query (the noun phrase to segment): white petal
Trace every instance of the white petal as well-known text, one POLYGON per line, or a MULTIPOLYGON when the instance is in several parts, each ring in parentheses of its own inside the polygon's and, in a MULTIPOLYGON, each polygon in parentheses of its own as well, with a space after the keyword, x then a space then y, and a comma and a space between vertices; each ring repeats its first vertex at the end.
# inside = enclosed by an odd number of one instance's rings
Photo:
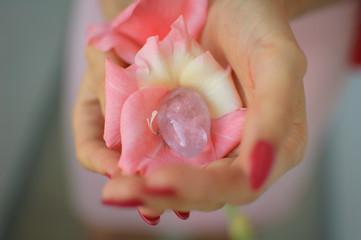
POLYGON ((208 105, 211 116, 213 119, 221 117, 241 107, 242 104, 239 96, 229 72, 223 69, 215 60, 209 52, 207 52, 202 55, 194 59, 184 70, 180 80, 181 86, 188 87, 197 90, 205 99, 208 105))
POLYGON ((159 42, 158 37, 150 37, 147 41, 143 48, 139 51, 135 58, 135 62, 138 67, 137 71, 138 85, 139 87, 164 86, 169 88, 173 88, 177 86, 177 81, 173 77, 173 75, 170 71, 167 61, 166 56, 162 53, 167 52, 167 49, 163 49, 159 42))
POLYGON ((171 89, 179 86, 179 80, 184 70, 193 59, 203 53, 201 47, 191 39, 188 33, 182 16, 180 17, 172 24, 170 33, 161 41, 159 41, 158 37, 150 37, 144 46, 137 54, 135 58, 135 62, 138 67, 137 74, 139 87, 165 86, 171 89))

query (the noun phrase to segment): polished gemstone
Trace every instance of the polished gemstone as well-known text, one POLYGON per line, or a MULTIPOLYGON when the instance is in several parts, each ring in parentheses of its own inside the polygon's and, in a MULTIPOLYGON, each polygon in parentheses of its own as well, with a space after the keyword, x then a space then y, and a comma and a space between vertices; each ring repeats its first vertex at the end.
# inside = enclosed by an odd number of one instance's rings
POLYGON ((187 88, 180 87, 173 90, 166 94, 162 99, 159 105, 158 117, 158 121, 160 132, 168 146, 175 152, 181 156, 189 158, 197 156, 202 152, 208 141, 210 134, 211 121, 209 111, 206 103, 202 96, 197 91, 187 88))

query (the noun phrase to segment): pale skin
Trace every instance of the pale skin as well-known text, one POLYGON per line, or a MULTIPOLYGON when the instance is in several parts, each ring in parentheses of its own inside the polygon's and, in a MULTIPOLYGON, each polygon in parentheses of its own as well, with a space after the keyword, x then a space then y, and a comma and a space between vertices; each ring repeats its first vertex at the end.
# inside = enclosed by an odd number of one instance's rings
MULTIPOLYGON (((322 0, 211 0, 207 22, 201 40, 203 47, 211 52, 222 65, 230 64, 242 88, 244 100, 248 110, 242 144, 227 158, 215 161, 203 169, 195 169, 187 167, 161 168, 145 179, 138 176, 124 176, 116 165, 121 153, 107 148, 103 139, 105 98, 104 93, 104 62, 106 55, 120 65, 126 66, 112 52, 102 53, 91 47, 86 48, 89 66, 85 74, 74 110, 73 125, 75 135, 77 155, 80 162, 86 169, 105 175, 111 175, 112 179, 103 187, 103 198, 125 201, 129 199, 138 199, 144 202, 146 206, 138 208, 142 214, 152 217, 160 216, 167 208, 185 212, 194 210, 207 211, 217 210, 227 204, 238 206, 253 201, 286 172, 301 162, 304 157, 307 141, 307 132, 305 100, 303 84, 303 78, 306 71, 306 60, 293 35, 288 22, 292 18, 316 7, 336 1, 322 0), (265 183, 257 190, 252 189, 249 182, 250 166, 250 156, 255 143, 260 140, 265 140, 273 145, 275 152, 275 162, 265 183), (155 188, 170 188, 175 190, 176 196, 157 196, 146 194, 143 190, 146 185, 155 188)), ((124 1, 103 0, 106 17, 111 20, 125 5, 124 1)))

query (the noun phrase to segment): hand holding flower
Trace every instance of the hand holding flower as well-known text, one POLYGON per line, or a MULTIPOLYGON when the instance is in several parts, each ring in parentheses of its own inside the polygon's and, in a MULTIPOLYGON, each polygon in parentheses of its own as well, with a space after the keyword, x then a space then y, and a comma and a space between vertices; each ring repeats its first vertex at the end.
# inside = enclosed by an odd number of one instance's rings
MULTIPOLYGON (((187 166, 160 168, 148 174, 146 178, 136 176, 116 175, 105 187, 103 193, 104 199, 123 201, 135 198, 147 208, 139 208, 144 215, 155 217, 166 209, 176 209, 180 211, 189 211, 195 209, 206 211, 218 209, 226 203, 238 205, 252 201, 283 174, 302 160, 307 139, 304 96, 302 80, 305 70, 305 62, 304 57, 293 37, 282 4, 275 0, 245 0, 239 1, 213 1, 210 7, 207 23, 202 36, 202 45, 212 53, 218 61, 225 65, 229 63, 233 69, 242 87, 248 110, 244 127, 243 138, 240 148, 227 158, 214 161, 202 169, 187 166)), ((87 106, 88 111, 84 111, 84 104, 75 111, 75 129, 79 138, 88 127, 97 125, 98 130, 94 127, 93 137, 84 137, 84 139, 94 139, 94 145, 88 143, 94 153, 83 158, 83 164, 96 171, 104 174, 109 173, 114 175, 120 152, 108 150, 102 141, 99 126, 102 122, 99 104, 95 102, 96 96, 93 92, 87 106), (79 114, 90 113, 91 109, 96 110, 97 121, 88 117, 88 125, 83 125, 79 114)), ((90 92, 85 90, 79 95, 79 99, 88 99, 83 95, 90 92)))
POLYGON ((195 2, 192 0, 182 0, 170 1, 166 0, 150 1, 142 1, 138 0, 133 3, 110 24, 91 26, 88 32, 88 43, 92 44, 87 47, 86 54, 89 65, 85 73, 74 109, 73 116, 73 125, 77 157, 79 161, 86 169, 97 172, 104 175, 113 176, 118 174, 120 170, 117 166, 120 154, 118 150, 109 150, 105 144, 103 139, 104 131, 109 132, 111 137, 112 131, 108 131, 109 123, 104 127, 105 101, 105 60, 108 56, 112 62, 124 67, 134 61, 135 54, 143 45, 148 37, 157 35, 164 37, 169 32, 171 24, 182 14, 189 23, 189 28, 193 37, 199 36, 200 31, 204 24, 206 16, 207 0, 200 0, 195 2), (147 28, 147 34, 143 31, 147 28), (157 19, 152 17, 157 15, 157 19))

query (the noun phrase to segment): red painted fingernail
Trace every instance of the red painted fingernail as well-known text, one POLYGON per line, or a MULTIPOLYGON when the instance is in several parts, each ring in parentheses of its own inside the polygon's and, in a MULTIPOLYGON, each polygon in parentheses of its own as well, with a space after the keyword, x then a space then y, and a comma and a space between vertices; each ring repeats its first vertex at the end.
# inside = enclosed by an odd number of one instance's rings
POLYGON ((144 193, 148 195, 159 196, 172 196, 176 195, 176 191, 174 189, 168 188, 158 188, 145 186, 143 190, 144 193))
POLYGON ((128 200, 102 200, 102 204, 110 206, 123 207, 137 207, 142 206, 145 204, 141 201, 136 199, 132 199, 128 200))
POLYGON ((190 212, 182 212, 174 210, 173 210, 176 215, 181 219, 183 220, 187 220, 190 216, 190 212))
POLYGON ((111 175, 107 173, 106 176, 110 179, 112 179, 112 176, 111 175))
POLYGON ((143 215, 138 209, 138 212, 141 217, 144 221, 145 222, 150 225, 154 226, 158 224, 160 221, 160 216, 156 217, 151 217, 143 215))
POLYGON ((274 162, 275 152, 273 147, 269 142, 261 140, 255 145, 253 151, 251 155, 250 181, 251 186, 253 190, 256 190, 260 188, 265 182, 270 172, 274 162))

